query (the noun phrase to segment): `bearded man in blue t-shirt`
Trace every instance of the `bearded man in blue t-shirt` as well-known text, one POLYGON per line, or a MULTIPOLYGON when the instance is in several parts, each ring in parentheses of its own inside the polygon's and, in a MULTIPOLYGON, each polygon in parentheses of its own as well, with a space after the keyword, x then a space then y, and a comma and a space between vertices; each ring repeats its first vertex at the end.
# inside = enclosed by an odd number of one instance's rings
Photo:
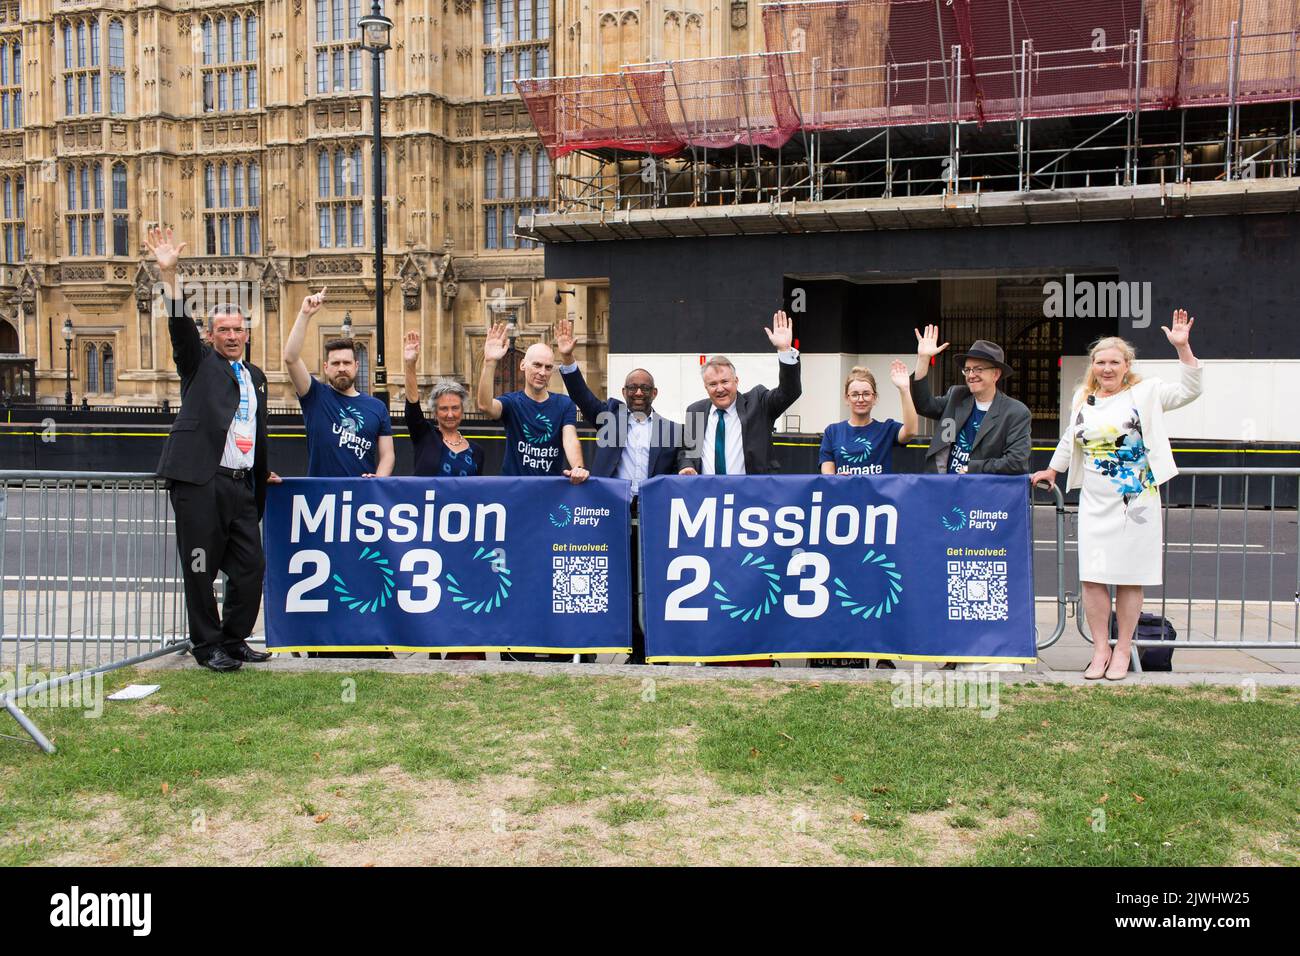
POLYGON ((357 367, 355 343, 350 339, 338 339, 326 342, 322 371, 326 384, 312 377, 301 357, 310 318, 322 308, 326 290, 305 299, 285 344, 283 358, 303 410, 308 452, 308 477, 385 477, 392 474, 395 458, 390 413, 382 401, 359 392, 356 387, 357 367))
POLYGON ((576 429, 577 407, 568 396, 549 392, 547 387, 555 368, 554 352, 545 343, 536 343, 528 348, 521 363, 525 389, 494 397, 492 393, 497 364, 509 352, 508 329, 506 323, 496 323, 486 336, 483 366, 477 390, 477 406, 491 418, 504 421, 506 436, 506 447, 501 470, 502 476, 566 476, 574 485, 588 478, 576 429))

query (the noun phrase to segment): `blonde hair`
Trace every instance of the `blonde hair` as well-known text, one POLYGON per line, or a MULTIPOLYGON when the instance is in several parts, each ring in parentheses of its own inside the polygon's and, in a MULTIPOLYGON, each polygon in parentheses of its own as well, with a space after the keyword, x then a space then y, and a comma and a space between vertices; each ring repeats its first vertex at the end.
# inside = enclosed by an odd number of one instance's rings
POLYGON ((1123 382, 1124 386, 1132 386, 1141 381, 1141 376, 1131 370, 1131 366, 1136 358, 1136 352, 1132 344, 1120 337, 1112 336, 1099 339, 1089 347, 1089 363, 1081 385, 1084 398, 1096 393, 1100 387, 1093 371, 1093 364, 1095 357, 1100 351, 1112 349, 1120 352, 1130 367, 1130 371, 1126 373, 1123 382))
POLYGON ((864 367, 855 366, 851 370, 845 382, 844 389, 846 395, 851 384, 856 381, 862 381, 868 383, 874 393, 878 394, 878 389, 875 377, 870 370, 864 367))

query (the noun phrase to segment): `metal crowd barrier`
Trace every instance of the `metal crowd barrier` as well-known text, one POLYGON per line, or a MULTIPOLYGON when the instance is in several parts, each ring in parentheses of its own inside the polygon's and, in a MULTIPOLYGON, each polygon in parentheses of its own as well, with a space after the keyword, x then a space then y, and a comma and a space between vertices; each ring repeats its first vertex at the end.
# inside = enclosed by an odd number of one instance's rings
MULTIPOLYGON (((1278 509, 1279 484, 1300 481, 1299 468, 1182 468, 1177 476, 1161 488, 1163 528, 1162 585, 1159 589, 1159 616, 1168 620, 1178 632, 1176 641, 1134 640, 1134 647, 1289 650, 1300 649, 1300 525, 1295 508, 1278 509)), ((1072 604, 1079 632, 1090 644, 1092 640, 1082 609, 1082 586, 1065 597, 1072 604)), ((1143 612, 1156 613, 1156 588, 1146 588, 1143 612)), ((1135 652, 1133 666, 1140 669, 1135 652)))
MULTIPOLYGON (((0 672, 20 678, 0 695, 0 704, 44 751, 55 749, 18 705, 25 697, 161 656, 187 651, 190 647, 174 521, 163 480, 146 473, 32 472, 0 470, 0 672), (42 678, 24 683, 20 676, 35 668, 42 678)), ((1163 488, 1165 586, 1160 589, 1159 615, 1185 627, 1173 647, 1213 649, 1300 649, 1300 526, 1295 509, 1278 509, 1278 482, 1300 480, 1300 469, 1232 469, 1188 468, 1163 488), (1246 638, 1247 624, 1264 638, 1246 638)), ((1082 611, 1081 587, 1068 592, 1068 511, 1060 488, 1054 488, 1057 621, 1051 633, 1037 635, 1038 651, 1058 643, 1073 613, 1081 636, 1090 641, 1082 611)), ((1170 646, 1167 642, 1137 639, 1135 646, 1170 646)), ((1148 591, 1145 609, 1154 610, 1154 594, 1148 591)))
POLYGON ((164 482, 150 473, 30 472, 0 470, 0 672, 12 677, 0 703, 43 750, 52 753, 54 748, 19 705, 23 699, 39 692, 49 694, 66 685, 84 686, 89 677, 190 648, 173 517, 164 482))

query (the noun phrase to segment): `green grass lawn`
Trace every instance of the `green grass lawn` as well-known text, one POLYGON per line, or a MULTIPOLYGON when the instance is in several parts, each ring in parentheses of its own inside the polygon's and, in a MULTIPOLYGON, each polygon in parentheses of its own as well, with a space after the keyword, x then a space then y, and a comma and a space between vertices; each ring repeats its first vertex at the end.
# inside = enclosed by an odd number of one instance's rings
POLYGON ((725 864, 820 863, 1126 865, 1297 864, 1298 692, 1264 688, 1253 702, 1226 688, 1003 686, 997 716, 987 720, 975 710, 895 708, 890 683, 700 681, 486 675, 357 673, 354 689, 334 673, 276 673, 272 667, 219 676, 195 669, 109 675, 108 690, 132 681, 162 683, 159 693, 138 702, 107 702, 101 719, 85 719, 76 710, 30 710, 60 751, 50 758, 28 745, 0 739, 0 863, 297 865, 430 863, 725 864))

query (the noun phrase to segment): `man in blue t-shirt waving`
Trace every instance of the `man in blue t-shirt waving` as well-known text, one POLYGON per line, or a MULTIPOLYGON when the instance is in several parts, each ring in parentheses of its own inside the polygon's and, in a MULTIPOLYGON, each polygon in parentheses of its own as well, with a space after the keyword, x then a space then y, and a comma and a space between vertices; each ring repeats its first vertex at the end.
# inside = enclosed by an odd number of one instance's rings
POLYGON ((574 485, 588 478, 576 429, 577 411, 575 403, 567 396, 548 392, 547 387, 555 367, 554 353, 545 343, 536 343, 528 348, 521 363, 525 389, 492 397, 496 366, 509 350, 507 324, 496 323, 485 338, 484 361, 477 390, 478 407, 491 418, 503 420, 507 442, 501 470, 502 476, 567 476, 574 485), (561 468, 561 453, 569 467, 561 468))
MULTIPOLYGON (((497 322, 486 335, 483 365, 477 389, 477 404, 490 418, 503 420, 506 434, 506 447, 501 470, 502 476, 567 476, 574 485, 588 478, 576 429, 577 407, 568 396, 548 392, 547 387, 555 367, 554 352, 545 343, 536 343, 528 348, 521 363, 525 388, 493 398, 493 386, 497 364, 509 351, 508 326, 497 322), (561 453, 569 465, 567 469, 560 468, 561 453)), ((502 653, 502 660, 562 662, 572 657, 562 653, 502 653)), ((583 662, 594 661, 594 655, 582 655, 583 662)))
POLYGON ((301 355, 310 319, 323 305, 326 289, 305 299, 284 346, 284 360, 302 407, 307 440, 309 477, 384 477, 392 474, 395 456, 389 410, 378 400, 356 390, 357 362, 354 342, 350 339, 337 339, 324 343, 323 383, 311 376, 301 355))

